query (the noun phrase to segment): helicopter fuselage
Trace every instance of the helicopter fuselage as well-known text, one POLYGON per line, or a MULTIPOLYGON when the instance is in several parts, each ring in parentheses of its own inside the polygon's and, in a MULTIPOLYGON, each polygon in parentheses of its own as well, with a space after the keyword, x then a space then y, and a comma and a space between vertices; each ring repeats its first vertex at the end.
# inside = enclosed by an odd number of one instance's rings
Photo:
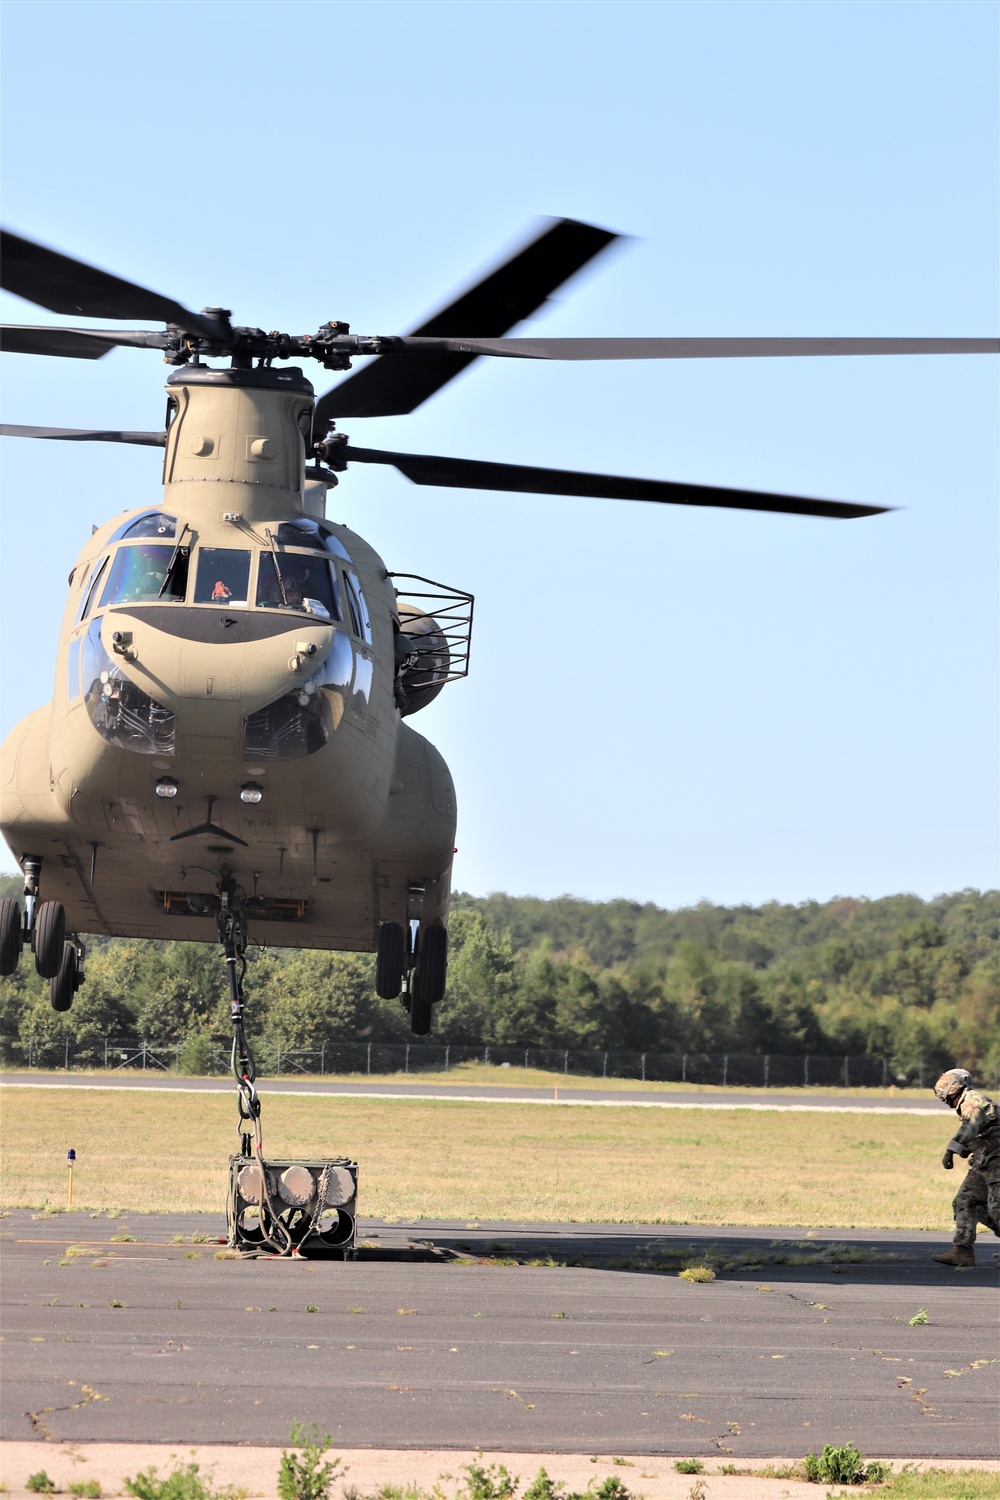
POLYGON ((193 364, 170 377, 163 505, 128 511, 92 534, 71 573, 52 702, 17 724, 1 750, 2 832, 16 857, 42 859, 45 899, 63 902, 70 930, 136 937, 217 941, 212 899, 223 877, 241 890, 253 940, 281 946, 371 951, 382 922, 446 922, 456 817, 452 778, 438 751, 402 720, 398 673, 399 600, 384 563, 359 535, 325 519, 325 496, 334 476, 307 479, 304 456, 312 425, 313 389, 298 370, 219 370, 193 364))

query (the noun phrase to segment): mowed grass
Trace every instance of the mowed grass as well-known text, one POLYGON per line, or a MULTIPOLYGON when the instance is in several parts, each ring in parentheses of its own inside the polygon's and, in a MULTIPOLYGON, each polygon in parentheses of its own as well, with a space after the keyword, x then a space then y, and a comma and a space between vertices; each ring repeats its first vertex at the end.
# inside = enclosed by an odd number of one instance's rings
MULTIPOLYGON (((375 1217, 871 1228, 950 1229, 950 1199, 962 1176, 939 1169, 947 1120, 857 1114, 637 1109, 380 1098, 307 1098, 263 1095, 264 1151, 268 1159, 352 1156, 360 1162, 361 1212, 375 1217)), ((66 1151, 75 1148, 74 1207, 92 1210, 219 1211, 225 1201, 229 1154, 238 1150, 235 1098, 217 1094, 5 1088, 1 1097, 0 1197, 5 1206, 60 1207, 66 1203, 66 1151)))
MULTIPOLYGON (((380 1218, 446 1218, 450 1220, 545 1220, 654 1224, 767 1224, 845 1229, 948 1229, 960 1171, 947 1176, 940 1169, 943 1123, 932 1118, 853 1115, 626 1109, 349 1098, 304 1098, 264 1095, 265 1158, 355 1157, 361 1167, 361 1213, 380 1218)), ((218 1211, 225 1201, 229 1154, 238 1150, 234 1098, 217 1095, 5 1088, 1 1102, 0 1196, 5 1206, 57 1207, 66 1202, 66 1150, 75 1151, 74 1208, 141 1212, 218 1211)))
MULTIPOLYGON (((415 1065, 410 1070, 367 1075, 363 1072, 339 1073, 331 1070, 323 1074, 286 1070, 283 1076, 302 1084, 353 1083, 431 1085, 460 1089, 469 1086, 543 1089, 561 1095, 577 1090, 633 1093, 710 1095, 718 1099, 738 1099, 742 1096, 767 1097, 791 1095, 806 1103, 817 1096, 834 1097, 848 1103, 853 1099, 883 1102, 926 1103, 931 1096, 931 1089, 864 1087, 845 1088, 838 1084, 808 1086, 777 1084, 767 1091, 762 1085, 729 1085, 605 1077, 474 1061, 456 1063, 447 1070, 424 1070, 415 1065)), ((73 1075, 101 1082, 108 1076, 104 1069, 73 1069, 73 1075)), ((141 1081, 145 1075, 141 1069, 116 1069, 116 1077, 141 1081)), ((0 1077, 5 1073, 25 1074, 23 1064, 0 1063, 0 1077)), ((66 1076, 59 1071, 30 1070, 41 1081, 66 1076)), ((270 1075, 262 1069, 261 1078, 265 1083, 270 1075)))

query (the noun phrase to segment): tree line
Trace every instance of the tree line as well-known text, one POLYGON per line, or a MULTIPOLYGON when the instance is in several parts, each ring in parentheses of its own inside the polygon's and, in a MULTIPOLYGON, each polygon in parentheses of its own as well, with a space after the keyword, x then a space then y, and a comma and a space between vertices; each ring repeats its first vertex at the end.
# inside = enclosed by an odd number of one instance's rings
MULTIPOLYGON (((1000 892, 967 890, 925 901, 914 896, 726 907, 705 903, 672 912, 647 903, 456 894, 453 902, 448 993, 436 1012, 433 1040, 458 1044, 658 1052, 823 1053, 886 1056, 901 1066, 961 1064, 990 1071, 1000 1065, 1000 892)), ((171 1043, 230 1031, 225 967, 216 945, 94 938, 88 940, 87 980, 65 1017, 50 1010, 47 989, 26 957, 16 975, 0 982, 0 1035, 9 1043, 70 1037, 77 1044, 133 1035, 171 1043)), ((269 949, 256 954, 247 974, 251 1034, 286 1049, 310 1049, 342 1041, 412 1041, 401 1004, 375 997, 373 956, 269 949)), ((0 879, 0 895, 20 894, 20 881, 0 879)))

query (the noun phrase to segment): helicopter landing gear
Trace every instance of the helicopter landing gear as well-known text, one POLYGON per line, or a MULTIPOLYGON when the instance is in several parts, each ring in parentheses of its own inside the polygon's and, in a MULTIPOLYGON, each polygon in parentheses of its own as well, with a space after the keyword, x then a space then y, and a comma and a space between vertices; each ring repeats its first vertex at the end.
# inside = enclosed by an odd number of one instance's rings
POLYGON ((36 969, 40 976, 52 980, 58 975, 63 959, 65 940, 65 913, 63 905, 58 902, 44 902, 39 905, 36 912, 32 939, 36 969))
POLYGON ((410 1015, 412 1033, 421 1036, 427 1035, 431 1028, 432 1007, 444 996, 446 984, 448 943, 447 929, 439 922, 426 924, 421 920, 424 886, 410 885, 408 929, 406 947, 406 971, 403 978, 401 1002, 410 1015))
POLYGON ((410 1003, 411 1031, 416 1035, 427 1035, 431 1028, 432 1008, 444 995, 446 983, 448 934, 447 929, 439 925, 425 926, 421 924, 417 937, 416 959, 410 980, 410 1003))
POLYGON ((406 938, 402 925, 394 922, 383 922, 379 929, 376 969, 375 987, 378 997, 386 999, 397 998, 401 993, 406 965, 406 938))
POLYGON ((50 979, 50 1002, 53 1009, 58 1012, 67 1012, 70 1008, 76 991, 84 981, 84 968, 85 950, 78 937, 64 941, 62 956, 57 974, 50 979))
POLYGON ((65 940, 65 911, 61 902, 39 902, 42 860, 39 856, 25 855, 22 861, 24 880, 24 917, 22 931, 22 943, 26 942, 35 954, 36 969, 40 976, 51 980, 58 974, 63 958, 63 948, 65 940))
POLYGON ((6 977, 14 973, 18 966, 23 944, 22 912, 19 903, 13 898, 3 898, 0 902, 0 976, 6 977))

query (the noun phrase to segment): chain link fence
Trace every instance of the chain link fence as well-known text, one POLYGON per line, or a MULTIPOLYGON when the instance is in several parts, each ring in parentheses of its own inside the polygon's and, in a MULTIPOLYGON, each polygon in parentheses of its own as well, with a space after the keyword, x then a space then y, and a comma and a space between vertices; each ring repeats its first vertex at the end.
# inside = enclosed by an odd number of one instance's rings
MULTIPOLYGON (((620 1078, 650 1082, 762 1088, 930 1087, 943 1065, 940 1061, 906 1060, 864 1055, 725 1053, 666 1053, 458 1045, 416 1041, 409 1043, 339 1042, 305 1050, 264 1042, 253 1048, 260 1076, 374 1076, 446 1073, 463 1064, 541 1071, 579 1078, 620 1078)), ((42 1039, 0 1037, 0 1063, 6 1066, 45 1069, 90 1069, 219 1075, 229 1072, 229 1040, 200 1034, 178 1041, 112 1037, 86 1040, 65 1037, 42 1039)), ((999 1067, 983 1082, 1000 1089, 999 1067)))

